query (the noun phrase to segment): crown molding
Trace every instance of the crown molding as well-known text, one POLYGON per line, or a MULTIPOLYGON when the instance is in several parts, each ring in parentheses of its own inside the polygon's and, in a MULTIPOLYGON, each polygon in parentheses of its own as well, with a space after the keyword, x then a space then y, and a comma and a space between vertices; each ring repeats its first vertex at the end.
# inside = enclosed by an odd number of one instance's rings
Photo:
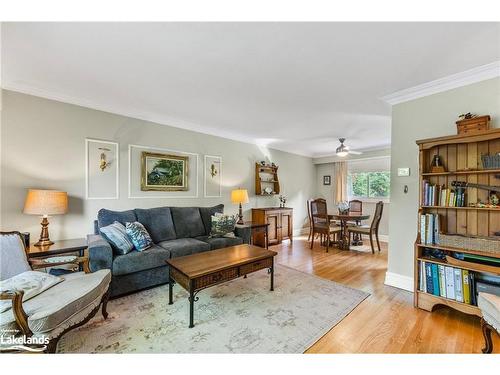
MULTIPOLYGON (((149 122, 152 123, 204 134, 253 145, 257 144, 253 138, 237 134, 208 126, 204 126, 177 118, 151 112, 147 112, 132 108, 128 108, 100 103, 87 99, 60 93, 54 90, 46 89, 37 87, 24 82, 5 82, 0 86, 1 89, 42 98, 108 113, 149 122)), ((312 158, 312 154, 297 152, 292 152, 276 145, 269 145, 267 149, 280 151, 291 154, 312 158)))
POLYGON ((496 61, 491 63, 467 70, 463 72, 451 75, 403 90, 381 97, 382 100, 392 105, 398 104, 445 91, 482 81, 500 76, 500 61, 496 61))

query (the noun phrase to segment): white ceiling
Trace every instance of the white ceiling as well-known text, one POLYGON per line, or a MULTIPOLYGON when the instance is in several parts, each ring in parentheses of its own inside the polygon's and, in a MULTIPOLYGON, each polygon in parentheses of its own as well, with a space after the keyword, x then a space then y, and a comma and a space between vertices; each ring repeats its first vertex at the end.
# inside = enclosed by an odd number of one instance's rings
POLYGON ((304 155, 317 156, 332 154, 337 146, 337 137, 345 137, 352 149, 376 149, 390 145, 390 106, 379 98, 385 95, 500 59, 500 23, 4 23, 2 27, 2 87, 184 128, 245 141, 304 155))

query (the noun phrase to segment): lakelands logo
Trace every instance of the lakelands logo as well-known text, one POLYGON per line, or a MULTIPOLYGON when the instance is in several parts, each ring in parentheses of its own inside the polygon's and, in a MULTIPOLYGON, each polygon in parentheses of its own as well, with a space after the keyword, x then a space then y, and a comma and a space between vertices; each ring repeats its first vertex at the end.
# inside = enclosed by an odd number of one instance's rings
POLYGON ((19 351, 38 352, 42 352, 46 349, 49 342, 49 338, 44 336, 33 337, 9 335, 2 334, 0 337, 0 346, 2 349, 2 351, 19 351))

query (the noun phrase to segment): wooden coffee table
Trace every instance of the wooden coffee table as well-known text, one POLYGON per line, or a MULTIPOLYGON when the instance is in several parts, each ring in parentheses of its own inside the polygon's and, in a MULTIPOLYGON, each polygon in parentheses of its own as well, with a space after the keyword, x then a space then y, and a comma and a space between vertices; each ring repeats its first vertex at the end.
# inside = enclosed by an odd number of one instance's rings
POLYGON ((267 268, 270 275, 270 290, 274 291, 274 257, 278 253, 269 250, 251 245, 244 244, 226 248, 170 259, 166 261, 170 268, 169 293, 169 304, 173 304, 173 284, 176 282, 189 292, 189 296, 188 300, 190 305, 189 329, 194 327, 193 319, 194 307, 194 303, 200 299, 196 295, 199 291, 226 281, 240 277, 259 270, 267 268))

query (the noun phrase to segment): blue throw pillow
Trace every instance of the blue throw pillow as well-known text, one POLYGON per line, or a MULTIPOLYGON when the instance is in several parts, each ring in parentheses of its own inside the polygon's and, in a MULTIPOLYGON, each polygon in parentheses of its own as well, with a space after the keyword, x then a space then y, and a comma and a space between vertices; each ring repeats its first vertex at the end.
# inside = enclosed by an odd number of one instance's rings
POLYGON ((151 238, 149 234, 145 228, 141 223, 137 222, 126 222, 126 232, 128 236, 134 245, 137 251, 142 251, 148 249, 153 243, 151 238))
POLYGON ((122 255, 128 253, 134 249, 134 244, 130 240, 127 234, 125 226, 119 222, 115 221, 114 223, 104 227, 100 228, 100 231, 111 244, 117 254, 122 255))

